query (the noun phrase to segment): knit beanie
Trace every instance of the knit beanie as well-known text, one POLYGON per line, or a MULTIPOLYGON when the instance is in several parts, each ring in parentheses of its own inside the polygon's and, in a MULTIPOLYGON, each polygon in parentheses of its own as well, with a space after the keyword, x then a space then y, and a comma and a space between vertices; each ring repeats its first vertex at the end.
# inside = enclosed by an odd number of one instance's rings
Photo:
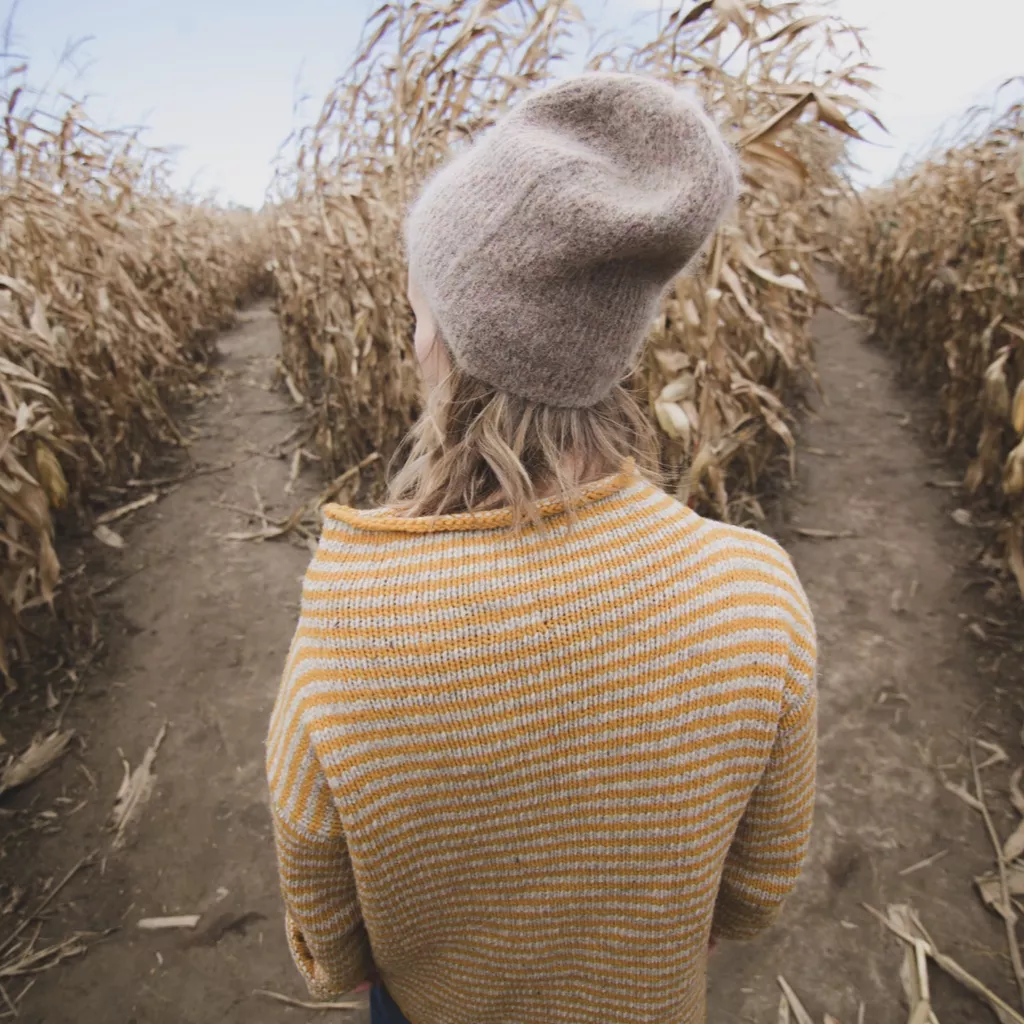
POLYGON ((696 256, 736 197, 736 158, 695 97, 656 80, 632 74, 588 73, 530 94, 429 182, 411 211, 406 229, 410 272, 427 302, 457 367, 499 390, 553 407, 585 407, 602 400, 633 367, 669 282, 696 256))

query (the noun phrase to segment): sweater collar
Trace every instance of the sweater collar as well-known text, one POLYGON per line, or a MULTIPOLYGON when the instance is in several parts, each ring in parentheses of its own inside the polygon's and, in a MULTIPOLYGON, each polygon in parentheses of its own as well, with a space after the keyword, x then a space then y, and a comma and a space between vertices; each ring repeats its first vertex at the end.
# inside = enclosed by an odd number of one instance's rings
MULTIPOLYGON (((339 504, 329 504, 323 508, 326 517, 365 531, 415 534, 487 530, 512 527, 513 511, 507 507, 484 511, 407 518, 388 508, 361 510, 339 504)), ((622 490, 639 479, 635 464, 629 459, 620 472, 583 486, 573 507, 579 511, 622 490)), ((558 498, 546 498, 537 503, 541 519, 551 519, 566 513, 566 503, 558 498)))

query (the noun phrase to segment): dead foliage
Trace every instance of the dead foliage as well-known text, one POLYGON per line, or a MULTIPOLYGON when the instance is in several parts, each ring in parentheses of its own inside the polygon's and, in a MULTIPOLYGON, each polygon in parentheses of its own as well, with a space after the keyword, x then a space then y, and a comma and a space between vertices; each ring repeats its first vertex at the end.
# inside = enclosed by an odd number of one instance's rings
MULTIPOLYGON (((834 15, 802 3, 772 4, 755 0, 718 0, 680 6, 601 36, 588 53, 588 67, 648 72, 698 91, 741 154, 746 186, 737 213, 713 240, 704 267, 674 288, 636 381, 662 431, 665 470, 680 497, 728 519, 760 516, 756 493, 769 458, 794 443, 791 428, 801 386, 812 369, 809 320, 817 304, 811 260, 823 246, 819 228, 840 190, 844 139, 858 134, 850 122, 869 84, 858 34, 834 15)), ((300 132, 276 183, 275 268, 288 386, 316 412, 316 447, 331 475, 374 450, 389 458, 419 409, 419 388, 412 360, 402 231, 404 214, 421 183, 448 155, 484 130, 523 91, 560 75, 597 28, 571 0, 444 0, 390 0, 368 20, 358 57, 327 97, 317 122, 300 132)))
POLYGON ((167 723, 165 722, 161 727, 153 743, 147 748, 139 765, 133 770, 122 753, 123 779, 116 796, 111 818, 111 827, 115 833, 111 846, 112 851, 124 846, 128 829, 138 818, 142 809, 151 796, 156 777, 153 767, 158 752, 166 735, 167 723))
POLYGON ((1024 104, 1016 104, 980 132, 972 128, 944 152, 936 153, 885 186, 871 191, 850 207, 847 238, 842 253, 847 276, 875 323, 878 337, 896 353, 909 377, 937 391, 947 447, 971 453, 963 486, 985 513, 997 516, 1001 543, 999 559, 1012 571, 1024 595, 1024 104))
POLYGON ((9 790, 23 786, 35 779, 62 758, 73 736, 72 732, 57 729, 46 737, 37 736, 20 755, 13 755, 0 771, 0 795, 9 790))
MULTIPOLYGON (((1024 975, 1017 924, 1024 907, 1024 795, 1024 766, 1018 766, 1010 773, 1004 801, 1001 796, 996 800, 1013 808, 1014 827, 1005 837, 997 828, 994 815, 993 781, 983 773, 1012 762, 1005 748, 994 742, 976 737, 968 740, 966 753, 950 764, 938 765, 925 753, 925 759, 946 789, 979 815, 995 867, 980 877, 963 879, 965 896, 971 891, 1004 924, 1006 953, 986 950, 986 958, 1002 960, 1006 967, 1004 987, 1014 986, 1016 1006, 972 973, 949 951, 940 948, 915 908, 905 903, 888 904, 883 912, 865 903, 862 908, 902 943, 903 956, 898 973, 906 1003, 908 1024, 939 1024, 943 1008, 933 1001, 929 968, 936 968, 983 1004, 1000 1024, 1024 1024, 1024 975), (963 767, 966 777, 965 783, 951 781, 945 771, 963 767)), ((777 1020, 781 1024, 816 1024, 813 1018, 785 977, 777 978, 782 992, 777 1020)), ((949 849, 942 849, 896 873, 901 878, 930 867, 951 853, 949 849)), ((860 1000, 857 1017, 858 1024, 865 1024, 867 1004, 860 1000)), ((839 1024, 838 1018, 825 1013, 824 1024, 839 1024)))
POLYGON ((0 537, 5 560, 0 575, 0 671, 9 675, 9 642, 21 639, 20 620, 27 609, 53 604, 62 574, 53 543, 58 510, 65 509, 67 520, 88 519, 87 503, 98 487, 136 475, 156 445, 182 442, 168 406, 186 393, 205 367, 216 331, 231 322, 238 303, 268 285, 266 234, 257 215, 185 200, 170 191, 162 154, 145 148, 132 133, 100 131, 74 101, 33 93, 24 70, 5 57, 0 64, 0 100, 4 109, 0 179, 0 537))
MULTIPOLYGON (((884 914, 869 905, 864 908, 891 934, 903 943, 903 958, 899 970, 899 978, 909 1013, 906 1024, 940 1024, 938 1009, 932 1001, 929 965, 933 965, 977 999, 980 1005, 986 1005, 1000 1024, 1024 1024, 1024 1016, 961 965, 958 961, 940 950, 913 908, 906 904, 890 904, 884 914)), ((777 1019, 778 1024, 817 1024, 785 977, 779 976, 777 980, 782 991, 777 1019)), ((865 1024, 867 1003, 860 1001, 856 1024, 865 1024)), ((841 1024, 839 1018, 827 1013, 823 1016, 823 1024, 841 1024)))
MULTIPOLYGON (((87 933, 78 932, 48 944, 39 940, 43 926, 43 913, 80 870, 93 862, 94 854, 88 854, 77 862, 47 893, 31 912, 21 917, 20 921, 0 943, 0 997, 9 1009, 0 1015, 18 1016, 17 1005, 31 986, 34 977, 58 965, 65 960, 86 953, 87 947, 83 940, 93 937, 87 933), (5 981, 29 976, 30 981, 22 989, 16 998, 12 999, 4 985, 5 981)), ((6 907, 3 916, 6 925, 6 916, 12 910, 6 907)))

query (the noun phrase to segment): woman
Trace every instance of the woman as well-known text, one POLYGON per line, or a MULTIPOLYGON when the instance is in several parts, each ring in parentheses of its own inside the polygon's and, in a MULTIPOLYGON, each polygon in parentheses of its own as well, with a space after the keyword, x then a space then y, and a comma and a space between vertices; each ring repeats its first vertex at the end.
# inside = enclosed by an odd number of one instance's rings
POLYGON ((430 394, 387 508, 368 512, 329 506, 322 540, 305 581, 302 613, 269 732, 268 771, 291 949, 312 993, 323 998, 373 981, 373 1021, 462 1024, 704 1021, 706 953, 717 940, 753 938, 773 920, 801 870, 812 814, 815 758, 815 637, 807 601, 785 552, 760 534, 704 520, 648 482, 655 453, 644 418, 624 386, 668 284, 694 259, 733 201, 738 181, 732 154, 693 97, 643 77, 592 73, 532 94, 428 184, 409 218, 410 298, 417 320, 415 347, 430 394))

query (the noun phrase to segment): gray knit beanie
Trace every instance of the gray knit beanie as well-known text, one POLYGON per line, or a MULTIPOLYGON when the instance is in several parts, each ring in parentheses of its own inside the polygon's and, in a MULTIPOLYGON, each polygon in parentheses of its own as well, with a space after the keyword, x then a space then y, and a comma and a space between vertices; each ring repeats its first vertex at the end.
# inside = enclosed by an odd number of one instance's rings
POLYGON ((410 272, 429 305, 457 367, 501 391, 555 407, 586 407, 603 399, 630 370, 642 346, 667 285, 700 250, 736 197, 737 173, 735 157, 695 97, 658 81, 637 75, 589 73, 529 95, 430 181, 411 211, 407 228, 410 272))

